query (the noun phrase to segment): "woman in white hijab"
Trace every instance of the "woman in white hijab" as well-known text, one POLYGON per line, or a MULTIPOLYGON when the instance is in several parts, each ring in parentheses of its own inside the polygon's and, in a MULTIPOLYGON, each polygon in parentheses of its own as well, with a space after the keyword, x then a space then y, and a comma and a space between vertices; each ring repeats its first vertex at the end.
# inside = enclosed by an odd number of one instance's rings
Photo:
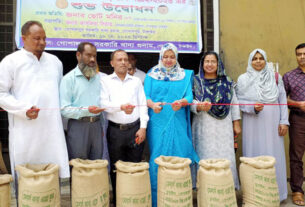
POLYGON ((248 157, 267 155, 275 157, 276 161, 276 174, 279 191, 280 201, 287 199, 287 184, 286 167, 284 143, 284 136, 287 132, 289 123, 288 120, 288 112, 287 105, 276 105, 279 104, 287 104, 286 94, 281 76, 276 76, 274 71, 267 66, 267 57, 265 51, 259 49, 255 49, 250 54, 248 62, 247 72, 239 76, 237 83, 237 96, 240 104, 243 104, 239 107, 243 113, 243 138, 243 156, 248 157))

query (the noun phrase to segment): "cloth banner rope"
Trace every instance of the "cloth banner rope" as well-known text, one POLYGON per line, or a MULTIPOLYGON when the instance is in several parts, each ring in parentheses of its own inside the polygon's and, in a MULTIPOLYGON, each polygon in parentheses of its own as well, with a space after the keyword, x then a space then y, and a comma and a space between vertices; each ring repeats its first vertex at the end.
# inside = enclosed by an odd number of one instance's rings
MULTIPOLYGON (((210 105, 223 105, 228 106, 226 105, 232 106, 236 105, 243 106, 253 106, 257 105, 272 106, 285 106, 283 105, 292 106, 296 106, 299 104, 281 104, 277 103, 265 104, 254 104, 256 103, 250 104, 241 104, 223 103, 211 103, 210 105)), ((202 105, 203 105, 205 104, 195 103, 181 103, 182 106, 202 105)), ((88 107, 66 107, 66 109, 88 109, 88 107)), ((177 105, 180 103, 169 103, 164 102, 160 105, 162 106, 167 105, 177 105)), ((37 107, 41 110, 57 110, 60 108, 41 108, 37 107)), ((131 106, 138 107, 144 107, 148 105, 132 105, 131 103, 131 106)), ((109 108, 120 108, 116 106, 113 107, 107 107, 104 109, 109 108)), ((0 108, 0 112, 3 111, 7 111, 0 108)), ((209 104, 206 104, 204 105, 208 105, 209 104)))

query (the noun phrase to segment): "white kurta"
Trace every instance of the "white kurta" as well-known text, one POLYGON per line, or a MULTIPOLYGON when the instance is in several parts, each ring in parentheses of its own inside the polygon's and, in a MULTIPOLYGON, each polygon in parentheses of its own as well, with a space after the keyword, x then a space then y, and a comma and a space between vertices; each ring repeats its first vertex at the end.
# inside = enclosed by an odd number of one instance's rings
MULTIPOLYGON (((257 114, 255 113, 253 105, 242 105, 240 108, 243 113, 242 119, 243 127, 242 131, 243 133, 242 139, 243 156, 248 157, 253 157, 266 155, 273 156, 276 160, 275 169, 276 167, 276 174, 277 182, 279 189, 280 202, 287 199, 288 192, 287 187, 286 162, 285 155, 284 137, 278 135, 278 130, 279 124, 285 125, 289 125, 288 116, 288 112, 287 105, 281 105, 277 106, 269 105, 264 106, 263 110, 257 114)), ((279 93, 278 101, 273 104, 287 104, 286 94, 283 83, 280 78, 280 80, 278 85, 279 93)), ((240 100, 238 101, 242 104, 254 104, 254 101, 240 100)))
POLYGON ((9 151, 11 163, 12 173, 14 173, 14 165, 29 163, 35 164, 54 163, 60 165, 60 178, 69 177, 69 169, 67 149, 63 129, 59 104, 59 86, 62 75, 62 64, 56 56, 44 52, 39 60, 31 53, 22 49, 5 57, 0 64, 0 106, 8 112, 9 120, 9 151), (41 109, 37 119, 29 120, 26 115, 26 111, 33 106, 35 106, 41 109))

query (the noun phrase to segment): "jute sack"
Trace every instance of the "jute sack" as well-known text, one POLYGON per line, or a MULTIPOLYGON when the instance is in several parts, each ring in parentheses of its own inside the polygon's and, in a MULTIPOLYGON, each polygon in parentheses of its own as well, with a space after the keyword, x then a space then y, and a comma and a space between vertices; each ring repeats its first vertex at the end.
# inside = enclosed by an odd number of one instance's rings
POLYGON ((109 207, 109 179, 107 166, 109 161, 105 160, 90 160, 74 159, 70 161, 70 165, 73 166, 72 171, 72 207, 85 206, 90 206, 109 207))
POLYGON ((10 183, 13 180, 11 175, 6 174, 4 175, 0 175, 0 207, 10 207, 11 196, 10 193, 10 183))
POLYGON ((34 207, 48 206, 53 207, 60 207, 60 200, 59 179, 58 174, 59 166, 55 164, 27 164, 23 165, 17 165, 16 170, 18 173, 18 201, 19 207, 27 206, 34 207))
POLYGON ((148 168, 149 170, 149 164, 146 162, 135 163, 129 162, 118 161, 115 163, 116 169, 116 198, 117 196, 116 203, 117 207, 151 207, 151 191, 150 178, 148 168))
POLYGON ((155 163, 159 165, 158 170, 158 183, 157 202, 159 207, 171 206, 172 207, 193 206, 192 191, 192 186, 191 173, 190 168, 191 160, 187 158, 174 157, 168 156, 161 156, 155 159, 155 163))
POLYGON ((276 174, 274 164, 275 166, 275 158, 268 156, 261 156, 257 157, 250 158, 246 157, 241 157, 240 160, 241 162, 239 170, 243 195, 243 206, 246 207, 258 206, 259 207, 276 207, 280 206, 279 195, 278 187, 276 179, 276 174))
POLYGON ((199 207, 204 207, 211 206, 216 207, 231 206, 237 207, 236 197, 233 177, 230 166, 230 161, 225 159, 209 159, 205 160, 201 160, 199 163, 199 169, 197 173, 197 186, 198 190, 197 197, 197 202, 199 207))

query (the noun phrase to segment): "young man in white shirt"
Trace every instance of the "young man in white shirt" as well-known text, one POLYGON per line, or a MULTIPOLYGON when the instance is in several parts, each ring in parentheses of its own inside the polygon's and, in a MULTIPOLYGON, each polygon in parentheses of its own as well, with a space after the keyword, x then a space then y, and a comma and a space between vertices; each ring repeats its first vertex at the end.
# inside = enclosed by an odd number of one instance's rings
POLYGON ((110 174, 113 188, 114 202, 115 204, 116 178, 114 164, 119 160, 134 162, 140 162, 142 156, 144 145, 144 141, 146 137, 146 127, 149 119, 147 111, 147 104, 143 86, 140 79, 132 76, 127 73, 127 67, 129 63, 127 53, 123 50, 116 50, 111 55, 111 66, 115 69, 113 74, 101 78, 101 107, 105 109, 109 123, 107 131, 107 135, 109 154, 110 158, 111 172, 110 174))

